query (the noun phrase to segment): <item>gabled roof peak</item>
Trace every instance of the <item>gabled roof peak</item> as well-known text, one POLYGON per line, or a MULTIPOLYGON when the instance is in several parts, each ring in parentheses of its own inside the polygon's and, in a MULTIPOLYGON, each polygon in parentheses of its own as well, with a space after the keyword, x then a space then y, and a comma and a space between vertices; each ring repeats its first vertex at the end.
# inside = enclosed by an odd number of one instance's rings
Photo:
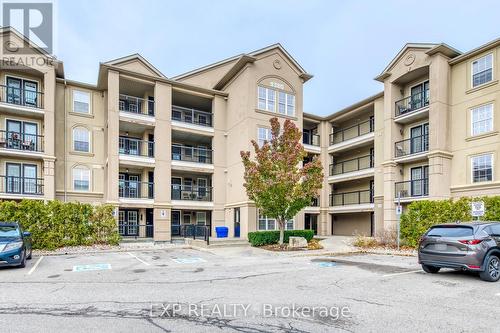
POLYGON ((145 67, 158 76, 162 78, 166 78, 166 76, 141 55, 139 53, 135 53, 130 55, 111 60, 103 63, 104 65, 117 66, 121 64, 130 62, 134 60, 136 60, 142 63, 145 67))

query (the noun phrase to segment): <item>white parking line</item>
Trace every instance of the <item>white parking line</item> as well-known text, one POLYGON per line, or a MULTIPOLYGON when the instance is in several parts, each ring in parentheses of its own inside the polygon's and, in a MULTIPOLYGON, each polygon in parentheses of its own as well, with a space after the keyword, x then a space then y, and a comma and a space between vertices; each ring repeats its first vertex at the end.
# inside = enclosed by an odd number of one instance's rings
POLYGON ((31 275, 35 270, 38 266, 41 261, 44 257, 45 256, 41 256, 30 270, 27 274, 27 275, 31 275))
POLYGON ((383 277, 391 277, 395 276, 411 274, 421 272, 421 270, 414 270, 416 271, 412 271, 397 273, 383 275, 383 277))
POLYGON ((129 255, 136 259, 140 262, 144 264, 149 266, 150 264, 144 261, 138 257, 133 254, 129 252, 127 252, 129 255))

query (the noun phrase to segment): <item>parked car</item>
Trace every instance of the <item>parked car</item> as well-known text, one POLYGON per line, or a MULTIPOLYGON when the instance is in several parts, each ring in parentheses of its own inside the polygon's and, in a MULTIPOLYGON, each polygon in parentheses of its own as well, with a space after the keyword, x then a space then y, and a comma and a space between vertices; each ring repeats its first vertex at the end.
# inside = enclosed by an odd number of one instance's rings
POLYGON ((27 259, 31 259, 32 255, 31 236, 30 232, 23 231, 20 225, 16 222, 0 222, 0 266, 14 266, 25 267, 27 259))
POLYGON ((428 273, 438 273, 441 268, 450 268, 460 270, 479 272, 480 278, 486 281, 495 282, 500 279, 500 222, 475 222, 473 223, 463 223, 435 225, 428 230, 421 239, 418 250, 418 259, 424 271, 428 273))

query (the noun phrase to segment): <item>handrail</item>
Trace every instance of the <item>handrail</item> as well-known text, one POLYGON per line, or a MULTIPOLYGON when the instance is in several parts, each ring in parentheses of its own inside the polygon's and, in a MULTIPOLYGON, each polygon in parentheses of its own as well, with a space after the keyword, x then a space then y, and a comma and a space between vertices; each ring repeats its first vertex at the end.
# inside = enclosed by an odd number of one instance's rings
POLYGON ((36 178, 24 177, 12 176, 0 175, 0 193, 17 194, 39 195, 43 195, 43 189, 44 185, 43 182, 43 178, 36 178))
POLYGON ((369 190, 352 191, 348 192, 336 193, 330 193, 330 206, 337 206, 352 205, 368 203, 373 203, 373 191, 368 189, 369 190))
POLYGON ((429 192, 429 178, 423 178, 421 179, 417 179, 405 181, 397 182, 395 184, 395 198, 398 198, 398 193, 400 198, 416 197, 427 196, 429 192))
POLYGON ((411 95, 401 99, 395 102, 395 117, 398 117, 402 115, 410 113, 426 106, 429 104, 429 89, 411 95))
POLYGON ((213 127, 213 123, 212 120, 213 114, 209 112, 204 111, 191 108, 181 107, 183 106, 172 105, 172 120, 187 123, 199 125, 209 127, 213 127))
POLYGON ((202 201, 212 201, 212 188, 213 187, 209 186, 184 185, 171 184, 171 200, 181 200, 202 201))
POLYGON ((320 146, 320 135, 316 134, 303 133, 303 138, 302 143, 314 146, 320 146), (307 135, 304 135, 305 134, 307 135))
POLYGON ((148 100, 139 97, 121 94, 119 96, 119 111, 150 116, 154 116, 154 100, 148 100))
POLYGON ((125 155, 139 156, 150 157, 154 157, 154 142, 152 141, 142 140, 134 138, 123 137, 119 137, 119 153, 125 155))
POLYGON ((124 180, 119 180, 119 187, 118 191, 119 193, 119 197, 123 198, 150 199, 154 198, 154 182, 147 182, 124 180))
POLYGON ((423 135, 417 136, 407 139, 395 142, 395 157, 397 158, 428 151, 429 147, 429 137, 428 133, 423 135))
POLYGON ((193 162, 199 163, 212 164, 212 159, 213 149, 194 147, 176 144, 172 144, 172 160, 184 161, 193 162))
POLYGON ((370 133, 374 131, 374 118, 358 123, 348 127, 334 130, 330 135, 330 145, 336 144, 348 140, 370 133))
POLYGON ((330 176, 342 174, 362 170, 372 168, 374 167, 374 155, 366 155, 363 156, 347 160, 330 164, 330 176))
POLYGON ((0 85, 0 101, 10 104, 23 106, 42 109, 43 107, 43 99, 44 95, 43 92, 26 89, 20 88, 4 85, 0 85))
POLYGON ((27 151, 44 152, 43 148, 44 138, 42 135, 11 131, 0 130, 0 148, 12 149, 19 150, 27 151))

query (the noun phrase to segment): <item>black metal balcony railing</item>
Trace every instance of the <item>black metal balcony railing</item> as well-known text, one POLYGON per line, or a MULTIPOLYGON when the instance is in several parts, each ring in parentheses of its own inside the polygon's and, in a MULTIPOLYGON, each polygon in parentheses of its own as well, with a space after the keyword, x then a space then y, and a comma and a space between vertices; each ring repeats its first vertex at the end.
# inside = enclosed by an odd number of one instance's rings
POLYGON ((346 192, 342 193, 330 194, 330 206, 334 206, 355 205, 360 204, 373 203, 373 192, 370 190, 361 190, 363 191, 358 191, 346 192))
POLYGON ((336 163, 330 164, 330 171, 329 175, 332 176, 352 172, 372 168, 374 167, 374 156, 370 155, 364 156, 336 163))
POLYGON ((177 225, 171 224, 171 235, 174 236, 204 240, 208 245, 211 230, 209 225, 201 225, 191 224, 177 225))
POLYGON ((418 93, 412 94, 412 95, 395 102, 395 116, 397 117, 411 112, 417 110, 421 108, 429 105, 429 91, 428 89, 418 93))
POLYGON ((127 112, 137 114, 149 116, 154 116, 154 100, 146 100, 142 98, 120 94, 119 97, 119 111, 127 112))
POLYGON ((395 144, 395 157, 397 158, 428 151, 429 145, 429 135, 421 135, 397 142, 395 144))
POLYGON ((205 201, 209 202, 212 201, 212 187, 208 186, 199 186, 185 185, 181 185, 171 184, 171 196, 172 200, 182 200, 201 201, 205 201))
POLYGON ((320 147, 320 136, 316 134, 312 134, 305 132, 303 134, 303 144, 311 145, 320 147))
POLYGON ((127 238, 139 239, 142 238, 154 238, 154 224, 141 224, 126 222, 118 224, 118 229, 120 236, 127 238))
POLYGON ((354 125, 349 127, 335 130, 334 132, 330 134, 330 145, 339 143, 370 133, 374 131, 374 119, 372 118, 368 120, 354 125))
POLYGON ((0 175, 0 193, 11 194, 41 195, 43 195, 43 179, 39 178, 18 177, 14 176, 8 176, 0 175))
POLYGON ((314 197, 311 202, 310 207, 319 207, 320 205, 320 198, 318 197, 314 197))
POLYGON ((178 121, 186 123, 192 124, 209 127, 213 127, 212 117, 212 113, 204 111, 173 105, 172 108, 172 120, 178 121))
POLYGON ((39 135, 8 131, 0 130, 0 148, 4 148, 17 150, 37 152, 43 152, 43 146, 44 140, 43 136, 39 135))
POLYGON ((198 148, 180 145, 175 145, 175 143, 172 147, 172 160, 181 161, 194 162, 199 163, 212 164, 212 155, 213 151, 211 149, 203 148, 198 148))
POLYGON ((119 140, 119 153, 125 155, 139 156, 148 157, 154 157, 154 142, 150 141, 146 141, 132 138, 128 138, 120 137, 119 140))
POLYGON ((428 196, 429 190, 429 183, 428 178, 422 178, 424 179, 419 179, 407 181, 397 182, 395 184, 395 198, 398 198, 398 194, 400 198, 401 198, 428 196))
POLYGON ((0 85, 0 101, 5 103, 22 106, 37 108, 42 109, 43 107, 43 93, 38 91, 13 87, 12 86, 0 85))
POLYGON ((119 180, 119 197, 122 198, 147 199, 154 199, 154 183, 150 182, 133 181, 119 180))

